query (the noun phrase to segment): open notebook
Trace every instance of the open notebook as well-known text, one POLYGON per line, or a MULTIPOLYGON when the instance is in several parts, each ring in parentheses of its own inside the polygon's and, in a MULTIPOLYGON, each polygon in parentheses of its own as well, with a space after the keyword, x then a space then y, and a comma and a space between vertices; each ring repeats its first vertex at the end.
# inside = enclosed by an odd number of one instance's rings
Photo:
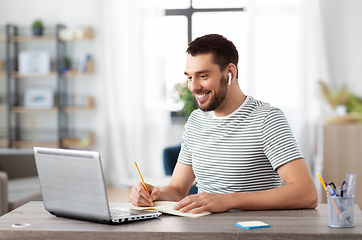
POLYGON ((204 216, 209 214, 211 213, 206 211, 199 214, 193 214, 189 212, 185 213, 181 213, 180 211, 172 209, 177 202, 167 201, 155 201, 155 206, 153 207, 137 207, 133 205, 130 203, 121 203, 116 207, 114 207, 114 209, 123 210, 123 209, 127 209, 144 210, 144 211, 151 210, 155 210, 168 214, 180 216, 195 218, 202 216, 204 216))

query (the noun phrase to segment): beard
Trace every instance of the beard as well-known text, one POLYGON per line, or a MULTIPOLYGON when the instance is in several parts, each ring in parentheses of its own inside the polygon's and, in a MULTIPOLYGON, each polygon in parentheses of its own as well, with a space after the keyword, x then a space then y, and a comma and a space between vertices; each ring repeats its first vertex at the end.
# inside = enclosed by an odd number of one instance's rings
POLYGON ((209 111, 213 111, 217 109, 225 99, 227 94, 228 87, 227 83, 227 79, 223 77, 221 77, 220 80, 220 87, 212 92, 210 98, 207 103, 202 105, 198 102, 196 98, 195 98, 199 108, 203 111, 205 112, 209 111))

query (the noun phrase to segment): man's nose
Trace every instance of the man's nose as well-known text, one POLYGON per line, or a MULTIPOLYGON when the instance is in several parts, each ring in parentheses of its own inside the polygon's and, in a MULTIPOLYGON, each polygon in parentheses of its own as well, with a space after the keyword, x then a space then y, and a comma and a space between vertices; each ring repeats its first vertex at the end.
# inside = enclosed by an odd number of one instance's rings
POLYGON ((189 80, 188 87, 191 92, 195 92, 199 91, 202 87, 199 82, 196 78, 193 78, 190 82, 189 80))

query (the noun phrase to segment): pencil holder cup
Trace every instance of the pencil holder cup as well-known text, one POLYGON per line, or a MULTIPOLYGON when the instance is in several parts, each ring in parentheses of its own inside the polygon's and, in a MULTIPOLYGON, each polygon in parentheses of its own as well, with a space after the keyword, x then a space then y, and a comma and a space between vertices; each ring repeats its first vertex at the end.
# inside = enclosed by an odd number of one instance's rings
POLYGON ((328 226, 331 227, 352 227, 355 225, 354 222, 354 216, 353 212, 354 204, 354 196, 350 197, 334 197, 328 196, 328 226))

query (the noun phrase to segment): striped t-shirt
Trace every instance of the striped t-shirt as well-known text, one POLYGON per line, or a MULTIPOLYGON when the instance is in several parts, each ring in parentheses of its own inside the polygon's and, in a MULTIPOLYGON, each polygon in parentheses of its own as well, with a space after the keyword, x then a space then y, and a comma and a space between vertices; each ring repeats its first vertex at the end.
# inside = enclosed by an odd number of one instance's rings
POLYGON ((290 161, 303 157, 298 147, 286 118, 280 109, 271 106, 267 103, 256 100, 248 96, 242 105, 230 115, 223 117, 217 117, 211 112, 204 112, 198 109, 191 114, 185 126, 178 162, 192 166, 196 178, 197 186, 200 192, 225 193, 255 191, 260 191, 280 187, 282 180, 275 169, 290 161))

